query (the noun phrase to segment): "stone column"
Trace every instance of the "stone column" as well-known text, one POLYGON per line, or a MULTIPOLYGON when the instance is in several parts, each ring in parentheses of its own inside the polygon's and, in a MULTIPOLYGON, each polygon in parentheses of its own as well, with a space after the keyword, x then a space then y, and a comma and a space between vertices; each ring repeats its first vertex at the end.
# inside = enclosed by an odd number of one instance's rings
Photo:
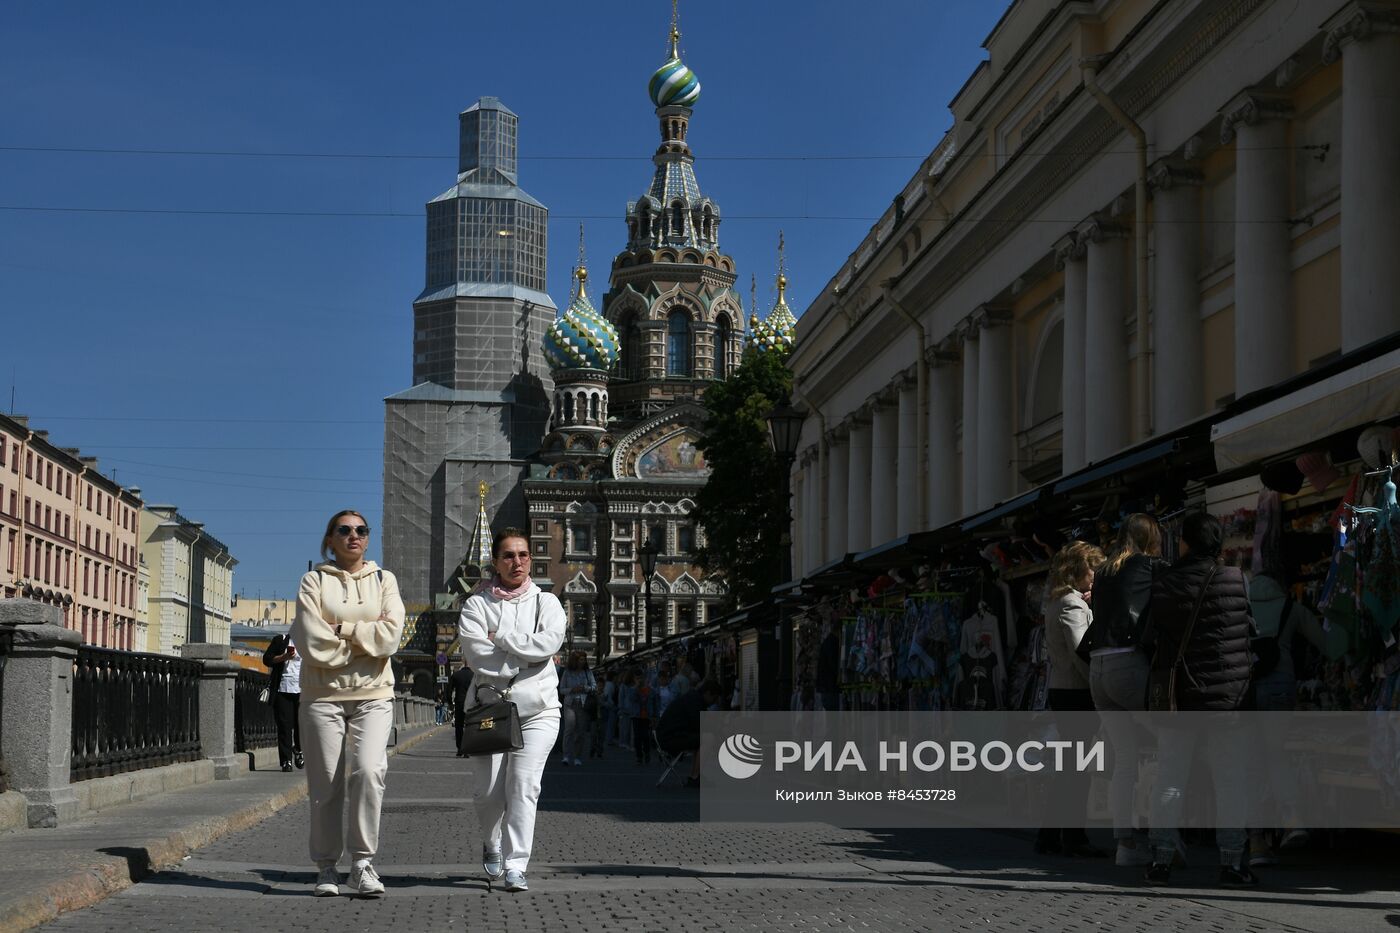
POLYGON ((895 536, 904 536, 923 529, 924 517, 918 513, 919 484, 924 479, 918 474, 921 452, 918 445, 918 394, 916 385, 910 382, 900 388, 898 400, 898 440, 895 536))
POLYGON ((1062 430, 1062 472, 1067 474, 1085 466, 1085 392, 1086 384, 1085 361, 1086 270, 1085 253, 1086 242, 1071 233, 1057 243, 1055 249, 1056 265, 1063 269, 1063 309, 1062 430))
POLYGON ((1126 230, 1105 219, 1096 217, 1085 223, 1078 232, 1080 238, 1086 240, 1086 297, 1084 370, 1086 374, 1085 397, 1085 460, 1096 463, 1128 443, 1130 406, 1125 318, 1130 306, 1125 290, 1126 230))
POLYGON ((962 352, 962 369, 961 492, 960 515, 965 516, 977 511, 979 476, 978 471, 977 416, 978 410, 977 397, 979 381, 979 360, 978 333, 975 325, 969 324, 964 329, 962 352))
POLYGON ((1288 147, 1287 120, 1292 111, 1286 96, 1247 91, 1233 98, 1222 110, 1221 143, 1236 142, 1234 273, 1235 392, 1236 398, 1285 380, 1293 372, 1292 288, 1289 171, 1292 152, 1288 147))
POLYGON ((234 719, 236 677, 242 666, 229 660, 229 646, 209 643, 188 643, 181 647, 181 657, 200 661, 203 668, 199 688, 199 720, 201 749, 205 757, 213 761, 216 780, 227 780, 247 774, 246 762, 240 768, 240 757, 235 752, 234 719))
POLYGON ((931 353, 929 377, 928 470, 928 521, 930 529, 937 529, 959 518, 960 486, 960 469, 957 451, 957 354, 945 345, 943 349, 936 349, 931 353))
POLYGON ((1342 57, 1341 198, 1341 349, 1345 353, 1400 330, 1400 223, 1400 105, 1396 97, 1400 84, 1400 3, 1363 1, 1350 3, 1325 23, 1324 63, 1342 57))
POLYGON ((0 637, 10 638, 10 648, 3 671, 4 706, 0 708, 0 736, 5 744, 0 753, 10 771, 10 785, 26 798, 28 825, 32 828, 50 828, 72 821, 78 814, 79 800, 70 785, 72 750, 73 667, 82 633, 63 627, 61 609, 26 599, 0 599, 0 637))
POLYGON ((978 510, 986 509, 1011 496, 1015 489, 1014 456, 1014 433, 1013 376, 1011 362, 1011 313, 998 309, 983 307, 977 314, 980 323, 977 412, 978 510))
POLYGON ((1202 414, 1203 406, 1203 330, 1200 315, 1199 253, 1200 249, 1200 199, 1201 173, 1183 163, 1160 161, 1152 167, 1150 180, 1153 192, 1154 282, 1153 362, 1154 434, 1171 430, 1202 414))
POLYGON ((829 469, 826 487, 826 503, 828 511, 827 548, 828 560, 837 560, 848 552, 848 532, 849 490, 848 485, 850 448, 848 436, 833 437, 828 448, 829 469))
POLYGON ((822 500, 823 478, 821 474, 822 460, 819 447, 822 442, 818 441, 818 448, 811 453, 807 466, 806 479, 804 485, 807 491, 805 512, 804 547, 804 574, 823 564, 823 539, 822 517, 825 512, 822 500))
MULTIPOLYGON (((870 548, 871 514, 871 464, 872 426, 869 420, 856 420, 851 422, 850 431, 848 475, 848 506, 847 551, 854 553, 870 548)), ((858 418, 869 417, 862 412, 858 418)))
POLYGON ((900 504, 897 499, 897 476, 899 436, 899 414, 897 408, 888 404, 876 406, 872 419, 871 462, 871 514, 870 547, 881 545, 894 538, 900 504))

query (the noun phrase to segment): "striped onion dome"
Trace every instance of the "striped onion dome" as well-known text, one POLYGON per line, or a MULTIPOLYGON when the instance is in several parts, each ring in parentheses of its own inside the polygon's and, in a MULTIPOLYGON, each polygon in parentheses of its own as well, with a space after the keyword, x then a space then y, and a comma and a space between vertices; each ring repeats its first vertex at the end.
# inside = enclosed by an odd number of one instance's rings
POLYGON ((561 317, 556 319, 547 331, 543 343, 544 353, 551 368, 555 370, 580 368, 609 371, 619 357, 619 334, 615 326, 594 309, 585 292, 586 270, 580 269, 576 274, 579 279, 578 293, 561 317))
POLYGON ((672 57, 661 66, 651 77, 648 90, 653 103, 658 107, 673 106, 693 107, 698 100, 701 88, 698 78, 694 72, 680 61, 673 48, 672 57))
POLYGON ((780 273, 778 280, 778 300, 765 319, 759 320, 756 315, 751 319, 749 340, 751 345, 763 352, 775 350, 788 351, 793 347, 796 324, 796 320, 785 300, 786 277, 780 273))

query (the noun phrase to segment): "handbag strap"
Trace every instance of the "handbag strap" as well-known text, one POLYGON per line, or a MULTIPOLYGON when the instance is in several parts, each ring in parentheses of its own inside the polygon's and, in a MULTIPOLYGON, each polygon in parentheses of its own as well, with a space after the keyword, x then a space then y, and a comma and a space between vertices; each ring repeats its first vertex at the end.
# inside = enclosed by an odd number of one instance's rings
POLYGON ((1179 645, 1176 658, 1173 663, 1172 670, 1183 661, 1196 622, 1209 586, 1218 568, 1218 564, 1212 564, 1211 568, 1202 584, 1201 590, 1187 626, 1184 631, 1182 639, 1179 645))

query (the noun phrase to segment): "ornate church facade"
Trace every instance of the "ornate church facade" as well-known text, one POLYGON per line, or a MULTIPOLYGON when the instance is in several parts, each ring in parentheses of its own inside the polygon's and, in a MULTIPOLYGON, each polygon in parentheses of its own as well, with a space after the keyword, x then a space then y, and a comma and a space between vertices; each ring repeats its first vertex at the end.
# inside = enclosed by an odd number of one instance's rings
POLYGON ((701 85, 680 57, 678 28, 673 20, 668 58, 648 84, 660 131, 650 186, 626 207, 626 247, 613 258, 600 313, 591 304, 582 254, 572 302, 546 335, 544 347, 554 386, 551 424, 532 475, 524 484, 537 582, 558 594, 569 616, 571 644, 602 656, 628 652, 647 643, 646 583, 640 558, 643 545, 653 541, 658 551, 652 576, 651 637, 656 640, 703 626, 714 617, 727 592, 721 581, 706 576, 693 557, 704 533, 693 520, 695 497, 710 473, 698 445, 705 415, 701 401, 706 387, 735 369, 744 350, 745 326, 734 261, 720 249, 721 208, 699 186, 687 137, 701 85))

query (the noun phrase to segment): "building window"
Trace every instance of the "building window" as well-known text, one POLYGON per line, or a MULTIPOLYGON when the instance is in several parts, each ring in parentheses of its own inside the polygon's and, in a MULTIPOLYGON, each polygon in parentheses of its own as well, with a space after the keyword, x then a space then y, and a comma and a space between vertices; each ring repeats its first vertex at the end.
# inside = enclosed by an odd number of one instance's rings
POLYGON ((690 554, 694 552, 695 548, 695 538, 693 526, 687 524, 678 526, 678 534, 677 551, 681 554, 690 554))
POLYGON ((632 536, 632 529, 633 527, 631 522, 614 522, 614 538, 625 538, 630 539, 632 536))
POLYGON ((667 553, 666 529, 664 523, 647 523, 645 530, 645 536, 644 540, 653 544, 657 549, 659 553, 667 553))
POLYGON ((638 380, 643 378, 645 374, 644 370, 645 348, 640 327, 635 312, 626 319, 621 328, 621 341, 618 369, 620 376, 627 380, 638 380))
POLYGON ((535 534, 540 535, 548 534, 548 524, 547 520, 536 520, 534 524, 535 526, 535 534))
POLYGON ((589 554, 593 553, 592 527, 583 523, 577 523, 570 526, 571 545, 570 552, 578 554, 589 554))
POLYGON ((572 632, 575 639, 590 640, 594 637, 593 626, 593 606, 591 602, 577 601, 570 601, 570 612, 572 620, 572 632))
POLYGON ((632 596, 624 594, 614 595, 614 606, 616 610, 623 612, 627 612, 631 610, 632 606, 632 596))
POLYGON ((548 564, 542 562, 533 564, 533 574, 537 577, 548 577, 548 564))
POLYGON ((677 630, 683 632, 693 630, 695 626, 695 607, 691 604, 676 604, 676 612, 677 630))
POLYGON ((548 557, 549 552, 549 541, 536 541, 534 545, 534 552, 536 556, 548 557))
POLYGON ((691 326, 690 315, 684 310, 676 309, 669 314, 667 322, 667 376, 691 376, 691 326))
POLYGON ((632 544, 629 542, 619 542, 615 544, 615 557, 630 559, 632 556, 632 544))
POLYGON ((714 377, 721 380, 728 377, 728 351, 731 338, 731 329, 727 316, 721 315, 718 319, 715 335, 714 364, 714 377))

